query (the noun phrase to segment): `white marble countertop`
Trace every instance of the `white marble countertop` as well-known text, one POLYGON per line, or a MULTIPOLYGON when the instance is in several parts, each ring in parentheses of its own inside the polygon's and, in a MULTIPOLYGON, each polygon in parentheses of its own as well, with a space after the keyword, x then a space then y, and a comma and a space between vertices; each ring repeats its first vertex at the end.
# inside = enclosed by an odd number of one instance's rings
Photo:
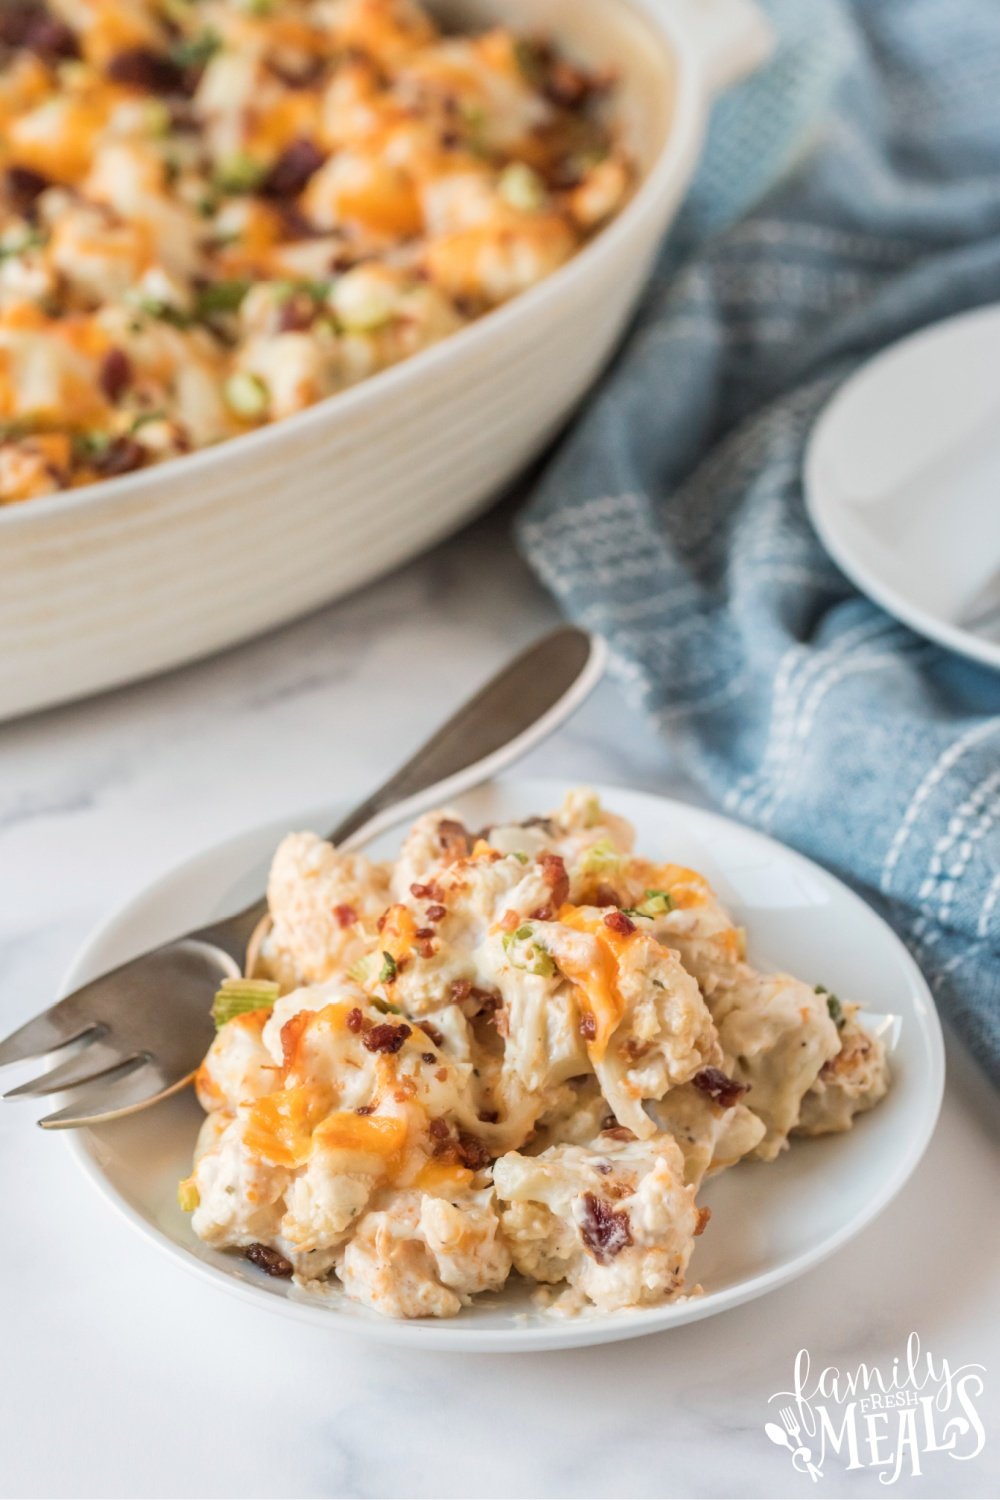
MULTIPOLYGON (((931 1455, 920 1478, 898 1480, 894 1495, 996 1496, 1000 1491, 1000 1193, 1000 1100, 954 1044, 940 1128, 916 1176, 883 1216, 834 1260, 782 1291, 725 1315, 644 1340, 573 1353, 498 1357, 415 1356, 351 1341, 257 1311, 185 1275, 117 1221, 78 1172, 60 1141, 33 1128, 31 1105, 0 1106, 0 1391, 0 1492, 7 1496, 772 1496, 885 1494, 875 1469, 830 1472, 814 1487, 764 1435, 768 1395, 786 1385, 800 1346, 820 1364, 891 1363, 913 1329, 938 1358, 986 1365, 986 1447, 972 1463, 931 1455)), ((488 672, 551 621, 553 610, 509 548, 503 510, 386 582, 275 635, 163 679, 0 728, 0 1033, 46 1004, 88 930, 164 868, 246 825, 366 788, 488 672)), ((530 769, 580 780, 604 778, 689 795, 664 749, 606 683, 570 727, 531 758, 530 769)))

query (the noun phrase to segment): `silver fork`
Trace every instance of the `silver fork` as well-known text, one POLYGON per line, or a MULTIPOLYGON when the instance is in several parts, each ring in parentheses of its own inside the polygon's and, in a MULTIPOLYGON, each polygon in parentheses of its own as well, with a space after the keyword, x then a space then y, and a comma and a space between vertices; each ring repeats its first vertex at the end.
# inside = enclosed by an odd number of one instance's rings
MULTIPOLYGON (((45 1128, 70 1128, 117 1118, 147 1107, 177 1091, 189 1081, 213 1038, 210 1004, 221 980, 243 973, 248 942, 268 914, 265 897, 233 915, 173 940, 85 984, 0 1042, 0 1064, 19 1062, 79 1043, 75 1053, 49 1071, 5 1093, 5 1099, 45 1095, 90 1085, 76 1102, 38 1121, 45 1128)), ((549 634, 513 661, 472 698, 392 777, 340 822, 329 838, 335 845, 355 847, 435 801, 443 801, 484 782, 540 742, 580 705, 602 675, 605 653, 600 640, 570 626, 549 634)))

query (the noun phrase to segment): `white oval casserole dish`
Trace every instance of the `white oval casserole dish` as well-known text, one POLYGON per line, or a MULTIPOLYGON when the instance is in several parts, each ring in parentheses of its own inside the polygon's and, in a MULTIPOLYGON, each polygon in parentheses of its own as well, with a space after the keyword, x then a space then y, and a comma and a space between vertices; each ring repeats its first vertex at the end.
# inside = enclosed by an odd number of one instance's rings
POLYGON ((371 580, 451 531, 513 478, 552 438, 608 359, 636 303, 655 251, 695 170, 712 93, 764 56, 768 33, 751 0, 440 0, 433 7, 449 24, 471 28, 495 22, 552 34, 581 61, 615 68, 621 77, 618 105, 640 172, 640 186, 621 214, 568 264, 535 288, 429 350, 280 423, 145 471, 0 509, 0 716, 11 716, 106 688, 194 659, 284 622, 371 580))

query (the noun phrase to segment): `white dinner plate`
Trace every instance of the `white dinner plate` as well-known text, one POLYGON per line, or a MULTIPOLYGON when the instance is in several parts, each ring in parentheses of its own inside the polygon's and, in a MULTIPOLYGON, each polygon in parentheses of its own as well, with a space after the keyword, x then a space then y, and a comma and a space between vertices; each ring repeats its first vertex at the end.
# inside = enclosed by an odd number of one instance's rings
POLYGON ((821 414, 813 430, 804 462, 808 512, 828 552, 862 591, 917 632, 971 658, 1000 668, 1000 394, 995 375, 1000 363, 1000 305, 960 315, 911 335, 870 361, 840 388, 821 414))
MULTIPOLYGON (((690 1264, 689 1285, 702 1284, 705 1293, 678 1303, 632 1312, 560 1320, 533 1307, 529 1288, 515 1279, 502 1293, 480 1299, 453 1320, 391 1321, 333 1294, 322 1299, 264 1275, 239 1256, 210 1249, 195 1238, 176 1200, 177 1182, 188 1173, 202 1111, 188 1091, 136 1116, 67 1135, 71 1151, 90 1178, 135 1229, 182 1265, 250 1302, 329 1329, 367 1335, 404 1346, 480 1352, 519 1351, 583 1345, 628 1338, 704 1318, 777 1288, 830 1256, 886 1206, 914 1170, 930 1138, 939 1111, 944 1072, 942 1037, 933 1002, 920 972, 894 933, 854 893, 814 864, 771 840, 721 817, 646 793, 603 787, 606 804, 634 821, 639 850, 702 870, 750 933, 751 957, 760 964, 784 968, 897 1018, 892 1055, 893 1086, 885 1101, 846 1135, 799 1142, 776 1163, 741 1165, 708 1183, 700 1198, 714 1213, 690 1264)), ((214 846, 137 894, 85 947, 66 979, 67 989, 185 929, 227 913, 259 893, 273 847, 286 828, 271 825, 214 846)), ((515 779, 492 784, 457 801, 472 826, 526 816, 558 806, 565 788, 553 783, 515 779)), ((336 821, 330 809, 292 821, 292 826, 326 828, 336 821)), ((398 832, 372 846, 381 856, 394 853, 398 832)))

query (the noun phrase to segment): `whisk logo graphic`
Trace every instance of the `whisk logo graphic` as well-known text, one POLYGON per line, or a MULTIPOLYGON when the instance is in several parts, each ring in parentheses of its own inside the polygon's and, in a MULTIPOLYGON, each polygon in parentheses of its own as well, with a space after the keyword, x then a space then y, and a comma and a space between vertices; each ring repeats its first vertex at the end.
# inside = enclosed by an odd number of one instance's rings
POLYGON ((861 1363, 848 1371, 829 1365, 814 1376, 810 1352, 801 1348, 795 1359, 792 1387, 768 1398, 773 1416, 763 1426, 769 1441, 788 1451, 794 1469, 818 1483, 833 1460, 848 1470, 875 1469, 882 1484, 893 1484, 902 1476, 921 1476, 928 1457, 942 1455, 957 1463, 971 1461, 983 1450, 986 1434, 976 1406, 984 1390, 985 1366, 971 1363, 957 1366, 922 1349, 916 1332, 909 1335, 904 1352, 892 1360, 891 1369, 861 1363))

